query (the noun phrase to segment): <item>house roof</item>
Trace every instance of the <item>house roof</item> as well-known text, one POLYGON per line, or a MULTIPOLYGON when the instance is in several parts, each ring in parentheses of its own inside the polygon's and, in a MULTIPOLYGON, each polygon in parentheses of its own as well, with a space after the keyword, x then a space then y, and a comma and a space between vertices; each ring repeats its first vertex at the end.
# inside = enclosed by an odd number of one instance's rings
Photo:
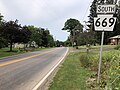
POLYGON ((111 37, 108 39, 120 39, 120 35, 118 35, 116 36, 111 37))

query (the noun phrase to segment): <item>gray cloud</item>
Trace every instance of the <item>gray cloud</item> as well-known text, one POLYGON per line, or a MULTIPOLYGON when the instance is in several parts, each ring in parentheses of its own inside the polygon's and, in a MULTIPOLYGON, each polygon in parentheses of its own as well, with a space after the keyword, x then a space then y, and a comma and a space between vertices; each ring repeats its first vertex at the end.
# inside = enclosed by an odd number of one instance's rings
POLYGON ((13 20, 18 19, 20 24, 27 25, 32 25, 30 24, 40 27, 42 27, 50 29, 51 33, 55 36, 56 36, 57 39, 62 40, 66 40, 68 35, 68 33, 64 31, 63 31, 60 29, 64 26, 64 22, 68 19, 71 18, 75 18, 81 21, 82 23, 83 18, 90 1, 88 0, 1 0, 0 2, 0 6, 1 10, 0 12, 4 17, 5 20, 13 20))

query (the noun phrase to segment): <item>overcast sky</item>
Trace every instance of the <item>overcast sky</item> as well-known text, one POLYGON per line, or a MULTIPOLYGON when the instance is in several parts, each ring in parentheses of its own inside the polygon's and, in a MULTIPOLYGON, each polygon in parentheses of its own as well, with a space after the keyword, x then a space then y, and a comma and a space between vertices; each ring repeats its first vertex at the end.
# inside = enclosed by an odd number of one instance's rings
POLYGON ((89 6, 91 5, 91 1, 93 0, 0 0, 0 12, 4 17, 4 18, 6 21, 18 19, 20 24, 25 25, 33 25, 39 27, 47 28, 51 31, 50 32, 54 37, 55 39, 55 36, 57 40, 65 41, 67 39, 68 33, 65 31, 60 30, 64 27, 64 25, 65 21, 70 18, 74 18, 79 20, 82 23, 89 18, 86 17, 89 15, 89 6))

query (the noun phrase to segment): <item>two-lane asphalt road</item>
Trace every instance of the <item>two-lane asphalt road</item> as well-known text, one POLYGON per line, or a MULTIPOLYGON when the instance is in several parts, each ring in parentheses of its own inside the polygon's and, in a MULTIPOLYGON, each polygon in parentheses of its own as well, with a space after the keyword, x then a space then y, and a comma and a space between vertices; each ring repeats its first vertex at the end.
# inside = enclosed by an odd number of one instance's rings
POLYGON ((52 69, 56 67, 56 65, 60 63, 67 53, 68 52, 68 48, 62 47, 58 48, 55 48, 47 50, 38 51, 34 52, 30 52, 25 54, 18 55, 2 58, 0 60, 0 90, 34 90, 39 86, 39 82, 40 84, 42 79, 43 80, 49 72, 51 72, 52 69))

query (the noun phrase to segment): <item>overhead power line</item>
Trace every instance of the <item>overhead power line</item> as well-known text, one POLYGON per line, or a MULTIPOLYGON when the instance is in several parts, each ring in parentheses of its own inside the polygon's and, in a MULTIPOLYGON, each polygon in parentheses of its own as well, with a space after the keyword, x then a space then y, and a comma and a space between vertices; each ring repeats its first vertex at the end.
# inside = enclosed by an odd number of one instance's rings
POLYGON ((89 3, 87 8, 83 16, 82 22, 83 21, 84 23, 84 20, 89 9, 90 5, 92 1, 92 0, 89 2, 89 3))

